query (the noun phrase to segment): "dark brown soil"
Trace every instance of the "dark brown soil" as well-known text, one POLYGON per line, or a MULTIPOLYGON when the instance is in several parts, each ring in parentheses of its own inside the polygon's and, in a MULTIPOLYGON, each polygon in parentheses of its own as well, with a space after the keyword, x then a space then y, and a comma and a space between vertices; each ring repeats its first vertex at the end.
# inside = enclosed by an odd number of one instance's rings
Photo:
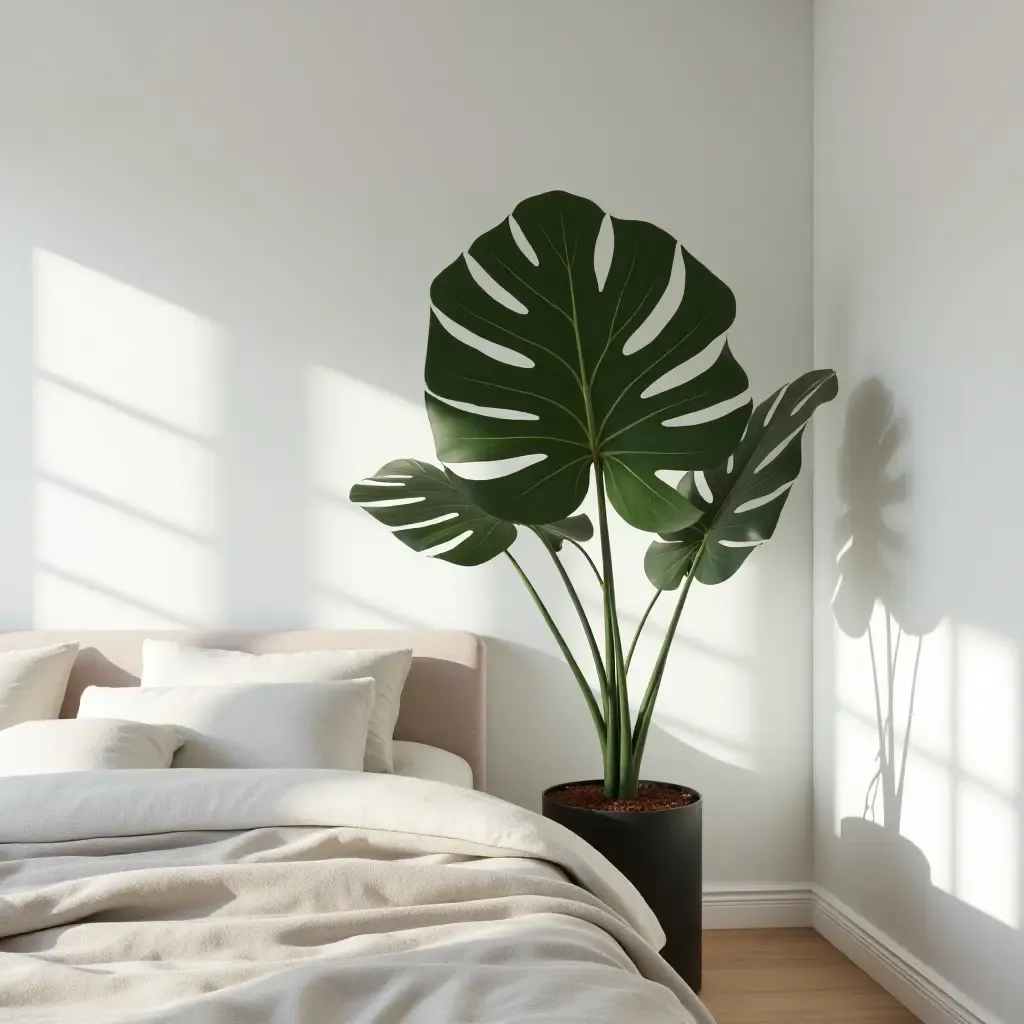
POLYGON ((687 806, 694 801, 690 794, 663 784, 640 782, 636 799, 606 799, 602 784, 586 783, 570 785, 548 793, 548 799, 561 805, 583 809, 618 812, 652 812, 687 806))

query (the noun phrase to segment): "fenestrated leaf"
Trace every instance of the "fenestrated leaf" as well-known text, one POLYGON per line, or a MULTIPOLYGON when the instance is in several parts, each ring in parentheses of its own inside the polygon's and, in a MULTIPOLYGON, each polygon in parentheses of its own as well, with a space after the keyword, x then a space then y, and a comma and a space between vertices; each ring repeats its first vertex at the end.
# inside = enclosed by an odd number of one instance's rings
POLYGON ((414 459, 399 459, 388 463, 375 474, 350 488, 350 500, 361 507, 377 520, 392 529, 396 537, 413 550, 426 551, 462 538, 456 545, 433 555, 443 560, 465 566, 482 564, 505 551, 517 538, 516 525, 489 515, 465 497, 441 468, 414 459))
POLYGON ((733 456, 704 476, 712 500, 705 500, 691 474, 680 482, 679 490, 703 512, 697 523, 651 544, 645 558, 645 569, 651 582, 661 589, 675 589, 689 572, 694 556, 706 536, 705 550, 696 566, 696 580, 709 585, 725 581, 735 573, 755 547, 773 535, 793 483, 799 475, 802 460, 801 449, 802 433, 815 409, 834 398, 838 391, 837 376, 831 369, 808 372, 775 393, 755 409, 743 439, 733 456))
POLYGON ((583 513, 558 522, 533 527, 551 546, 556 552, 560 550, 566 539, 582 543, 592 539, 594 532, 593 524, 588 516, 583 513))
POLYGON ((495 515, 526 524, 549 523, 573 515, 587 494, 592 466, 601 465, 609 499, 624 520, 654 533, 680 529, 699 515, 682 494, 659 479, 656 471, 697 469, 714 465, 737 446, 751 406, 739 404, 748 380, 726 345, 707 354, 689 374, 684 366, 719 340, 735 317, 735 301, 729 288, 661 229, 649 223, 608 218, 594 202, 562 192, 550 192, 522 201, 510 216, 484 234, 434 279, 426 368, 426 402, 438 454, 465 495, 495 515), (594 257, 603 223, 613 238, 606 280, 600 283, 594 257), (498 463, 487 476, 458 468, 465 463, 498 463))

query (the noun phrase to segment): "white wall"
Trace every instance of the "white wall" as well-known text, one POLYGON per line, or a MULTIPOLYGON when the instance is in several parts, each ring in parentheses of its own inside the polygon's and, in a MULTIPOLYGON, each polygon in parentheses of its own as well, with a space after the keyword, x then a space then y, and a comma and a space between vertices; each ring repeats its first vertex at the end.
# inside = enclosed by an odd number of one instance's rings
MULTIPOLYGON (((419 623, 470 628, 491 636, 491 783, 498 794, 536 806, 543 786, 599 771, 588 716, 532 605, 502 564, 469 571, 417 558, 344 500, 351 482, 395 456, 433 454, 420 396, 429 280, 462 248, 530 193, 561 187, 592 197, 619 215, 651 219, 674 232, 736 290, 740 309, 731 340, 761 395, 811 365, 811 14, 809 2, 414 2, 68 2, 0 0, 0 481, 0 623, 7 626, 279 626, 419 623)), ((693 784, 707 794, 707 878, 721 882, 806 882, 810 871, 810 487, 805 481, 794 493, 778 536, 729 586, 697 594, 676 646, 646 773, 693 784)), ((628 626, 647 602, 637 538, 625 537, 632 559, 622 587, 628 626)), ((526 555, 547 589, 555 582, 535 557, 526 555)))
POLYGON ((816 571, 816 879, 966 993, 1007 1022, 1024 1019, 1024 823, 1021 656, 1024 645, 1021 448, 1024 437, 1024 309, 1020 300, 1024 269, 1024 65, 1020 60, 1024 7, 1016 0, 861 0, 816 6, 815 155, 815 360, 837 366, 845 390, 817 432, 815 471, 816 571), (878 744, 870 642, 874 640, 883 718, 887 715, 888 664, 894 664, 896 774, 904 745, 918 643, 920 651, 901 814, 884 814, 881 794, 875 826, 862 820, 878 744), (899 653, 885 651, 886 607, 891 615, 893 640, 904 629, 899 653), (852 534, 853 546, 836 566, 837 556, 852 534), (834 611, 828 600, 841 575, 834 611))

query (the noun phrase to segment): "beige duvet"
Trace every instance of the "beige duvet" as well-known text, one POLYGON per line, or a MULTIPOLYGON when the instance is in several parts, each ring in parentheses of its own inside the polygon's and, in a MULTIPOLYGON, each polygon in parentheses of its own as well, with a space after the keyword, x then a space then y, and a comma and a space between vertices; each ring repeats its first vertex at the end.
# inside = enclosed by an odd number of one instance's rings
POLYGON ((654 917, 629 883, 583 842, 550 821, 482 794, 421 780, 348 772, 175 770, 121 771, 0 779, 0 1020, 118 1024, 171 1021, 192 1024, 309 1024, 544 1022, 555 1024, 710 1024, 711 1019, 687 987, 654 951, 664 939, 654 917))

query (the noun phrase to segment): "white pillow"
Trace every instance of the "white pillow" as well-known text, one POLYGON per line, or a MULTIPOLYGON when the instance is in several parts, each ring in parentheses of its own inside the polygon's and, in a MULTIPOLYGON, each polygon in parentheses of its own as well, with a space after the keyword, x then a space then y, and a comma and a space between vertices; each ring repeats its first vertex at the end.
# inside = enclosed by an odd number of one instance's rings
POLYGON ((143 688, 234 684, 333 681, 371 677, 374 681, 374 700, 369 722, 364 766, 366 771, 388 773, 393 771, 392 735, 399 715, 401 695, 411 663, 412 649, 332 651, 257 654, 187 646, 171 641, 148 639, 143 642, 141 684, 143 688))
POLYGON ((0 653, 0 730, 28 721, 57 719, 63 701, 69 675, 79 648, 77 641, 51 646, 0 653))
POLYGON ((78 714, 80 718, 113 718, 176 726, 184 741, 173 759, 172 767, 199 768, 293 768, 363 770, 367 728, 373 694, 372 678, 342 682, 251 684, 136 688, 128 687, 87 687, 83 694, 78 714))
POLYGON ((394 743, 394 774, 409 777, 446 783, 468 789, 474 789, 473 771, 469 763, 458 755, 444 749, 412 741, 396 741, 394 743))
POLYGON ((166 769, 170 767, 173 755, 181 744, 181 738, 175 726, 152 725, 114 719, 27 721, 0 732, 0 776, 121 769, 166 769))

